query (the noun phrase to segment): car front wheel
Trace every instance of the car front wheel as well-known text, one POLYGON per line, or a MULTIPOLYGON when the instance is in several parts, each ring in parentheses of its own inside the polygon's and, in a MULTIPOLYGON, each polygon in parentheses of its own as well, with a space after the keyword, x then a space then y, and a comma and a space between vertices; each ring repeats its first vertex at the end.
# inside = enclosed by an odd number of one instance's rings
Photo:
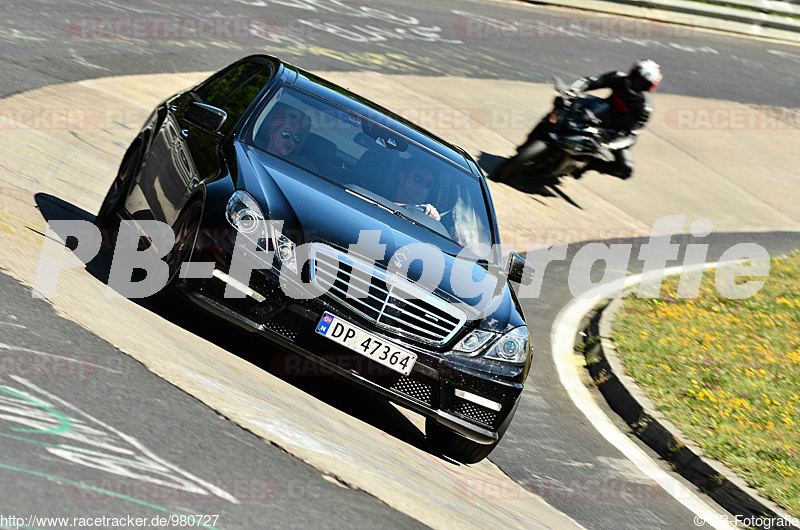
POLYGON ((142 148, 140 143, 127 152, 121 164, 117 175, 103 201, 96 217, 95 225, 101 228, 118 228, 120 221, 118 214, 123 206, 125 200, 127 196, 132 179, 138 170, 142 160, 142 148))
POLYGON ((490 444, 481 444, 473 441, 461 435, 442 425, 432 418, 426 418, 425 433, 428 445, 432 450, 459 462, 465 464, 474 464, 484 459, 496 448, 509 426, 519 403, 518 399, 512 410, 498 430, 498 439, 490 444))
POLYGON ((466 438, 431 419, 426 419, 425 430, 426 438, 429 446, 436 452, 453 459, 461 463, 468 464, 476 463, 487 457, 499 442, 499 440, 491 444, 486 445, 475 442, 466 438))
POLYGON ((175 239, 173 248, 164 258, 169 270, 168 275, 168 285, 175 285, 182 265, 191 255, 193 249, 197 239, 203 212, 203 204, 200 200, 195 200, 185 207, 185 209, 181 212, 172 228, 175 235, 175 239))

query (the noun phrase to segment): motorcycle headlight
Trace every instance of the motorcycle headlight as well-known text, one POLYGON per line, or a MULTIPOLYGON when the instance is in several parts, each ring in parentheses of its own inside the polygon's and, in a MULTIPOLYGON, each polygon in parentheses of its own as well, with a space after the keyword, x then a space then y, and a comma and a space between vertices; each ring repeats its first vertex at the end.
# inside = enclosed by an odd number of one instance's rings
POLYGON ((266 217, 255 199, 245 191, 239 190, 233 193, 228 202, 226 208, 226 218, 231 225, 239 232, 243 234, 256 243, 258 247, 264 250, 268 248, 267 243, 269 239, 269 235, 267 229, 266 217))
POLYGON ((517 364, 521 364, 525 362, 529 353, 529 339, 526 326, 520 326, 510 331, 504 335, 492 345, 485 357, 491 359, 517 364))

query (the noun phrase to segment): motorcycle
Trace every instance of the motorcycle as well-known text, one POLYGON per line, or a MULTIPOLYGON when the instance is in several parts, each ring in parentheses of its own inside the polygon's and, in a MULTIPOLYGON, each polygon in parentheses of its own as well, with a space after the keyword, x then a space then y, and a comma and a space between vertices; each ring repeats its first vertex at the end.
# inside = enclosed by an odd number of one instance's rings
POLYGON ((494 180, 503 182, 515 175, 528 175, 546 179, 557 179, 563 176, 574 176, 594 158, 609 162, 614 160, 614 149, 608 144, 616 136, 616 131, 610 128, 604 127, 604 121, 612 111, 609 103, 604 99, 595 96, 576 94, 558 78, 554 77, 554 84, 559 95, 555 97, 553 109, 534 129, 525 142, 517 148, 517 154, 503 162, 494 173, 494 180))

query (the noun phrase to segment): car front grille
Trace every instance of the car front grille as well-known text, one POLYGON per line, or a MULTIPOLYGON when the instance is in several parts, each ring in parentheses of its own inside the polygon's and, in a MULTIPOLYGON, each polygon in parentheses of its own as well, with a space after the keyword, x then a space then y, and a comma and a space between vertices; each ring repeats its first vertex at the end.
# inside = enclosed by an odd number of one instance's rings
POLYGON ((436 345, 442 345, 452 338, 466 322, 466 314, 458 308, 408 281, 397 276, 391 276, 383 269, 322 244, 312 244, 311 257, 314 284, 326 291, 328 298, 350 309, 380 327, 421 342, 436 345))

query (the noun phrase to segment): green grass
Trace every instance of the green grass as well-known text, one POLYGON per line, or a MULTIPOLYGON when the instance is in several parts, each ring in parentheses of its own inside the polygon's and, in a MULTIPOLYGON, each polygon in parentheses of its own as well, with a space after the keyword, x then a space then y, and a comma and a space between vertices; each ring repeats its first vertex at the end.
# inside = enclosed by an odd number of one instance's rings
MULTIPOLYGON (((725 463, 749 484, 796 516, 800 515, 800 256, 796 250, 790 257, 771 260, 769 276, 763 288, 751 298, 739 300, 723 298, 714 287, 714 272, 706 269, 699 297, 690 299, 676 299, 678 278, 666 279, 659 299, 628 298, 615 320, 613 339, 628 372, 664 414, 708 455, 725 463)), ((739 277, 739 282, 751 279, 739 277)))

